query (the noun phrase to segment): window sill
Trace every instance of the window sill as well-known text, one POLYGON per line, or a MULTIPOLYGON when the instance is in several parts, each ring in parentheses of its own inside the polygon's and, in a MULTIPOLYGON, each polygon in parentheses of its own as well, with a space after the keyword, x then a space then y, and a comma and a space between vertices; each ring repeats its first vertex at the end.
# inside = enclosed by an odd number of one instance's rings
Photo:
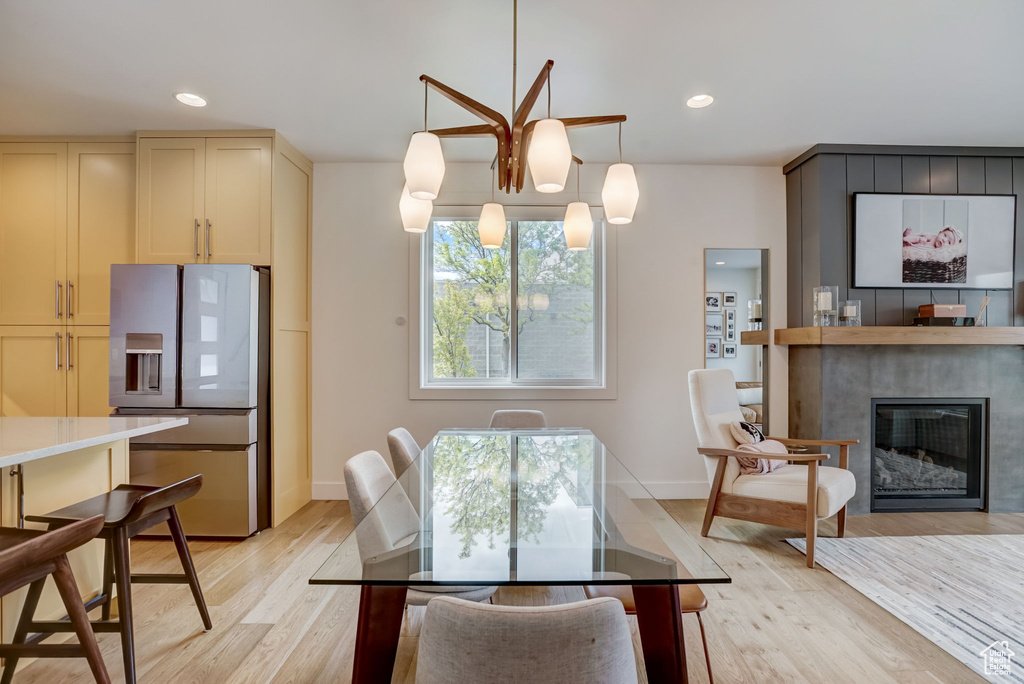
POLYGON ((410 399, 415 400, 613 400, 617 399, 617 392, 614 387, 574 386, 464 387, 453 387, 435 386, 433 387, 410 387, 410 399))

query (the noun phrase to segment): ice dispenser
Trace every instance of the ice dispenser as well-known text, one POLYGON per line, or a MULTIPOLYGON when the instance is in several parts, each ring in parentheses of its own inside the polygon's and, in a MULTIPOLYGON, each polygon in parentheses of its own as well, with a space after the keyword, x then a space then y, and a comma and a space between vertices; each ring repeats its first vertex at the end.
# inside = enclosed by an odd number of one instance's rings
POLYGON ((126 380, 125 393, 130 394, 160 394, 162 390, 161 375, 163 351, 163 339, 161 334, 150 334, 128 333, 126 337, 126 380))

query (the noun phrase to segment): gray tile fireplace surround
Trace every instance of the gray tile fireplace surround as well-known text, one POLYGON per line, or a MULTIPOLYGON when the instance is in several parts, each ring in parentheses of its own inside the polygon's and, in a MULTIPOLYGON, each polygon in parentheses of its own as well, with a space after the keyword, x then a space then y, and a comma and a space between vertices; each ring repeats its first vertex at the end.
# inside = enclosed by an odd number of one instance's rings
MULTIPOLYGON (((790 346, 790 436, 811 439, 857 439, 861 442, 850 450, 850 469, 857 477, 857 493, 848 506, 851 514, 870 513, 871 399, 876 398, 951 398, 980 397, 989 399, 988 510, 992 512, 1024 512, 1024 349, 1014 346, 924 345, 856 346, 790 346)), ((837 465, 837 449, 833 453, 826 465, 837 465)))

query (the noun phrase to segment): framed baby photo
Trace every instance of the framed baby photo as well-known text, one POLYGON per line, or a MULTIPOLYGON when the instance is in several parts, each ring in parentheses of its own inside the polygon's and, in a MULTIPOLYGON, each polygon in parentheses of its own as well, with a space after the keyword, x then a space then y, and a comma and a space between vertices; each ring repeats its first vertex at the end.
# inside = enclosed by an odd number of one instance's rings
POLYGON ((720 358, 722 355, 722 342, 721 338, 706 338, 706 358, 720 358))
POLYGON ((724 292, 722 302, 724 307, 735 307, 737 304, 737 292, 724 292))
POLYGON ((706 337, 722 337, 724 330, 723 315, 719 313, 720 314, 706 314, 705 318, 706 322, 706 337))
POLYGON ((725 342, 722 346, 723 354, 723 358, 736 358, 737 354, 737 346, 735 342, 725 342))
POLYGON ((705 301, 705 306, 706 312, 722 312, 722 292, 706 292, 705 301))
POLYGON ((928 195, 873 193, 854 193, 854 287, 874 288, 983 289, 1008 289, 1013 287, 1016 197, 1012 195, 928 195))

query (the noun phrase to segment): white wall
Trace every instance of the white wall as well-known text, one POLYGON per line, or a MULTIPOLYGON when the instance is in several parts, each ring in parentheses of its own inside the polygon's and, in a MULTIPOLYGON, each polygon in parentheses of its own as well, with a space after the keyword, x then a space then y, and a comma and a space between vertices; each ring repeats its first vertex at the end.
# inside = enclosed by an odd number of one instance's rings
MULTIPOLYGON (((786 225, 784 177, 779 168, 753 167, 643 165, 636 168, 642 195, 633 224, 618 227, 617 277, 618 337, 618 397, 614 400, 574 400, 529 402, 409 400, 408 345, 416 334, 395 320, 409 315, 409 250, 417 248, 419 238, 402 232, 397 205, 404 178, 400 164, 316 164, 314 193, 313 284, 313 403, 314 497, 344 498, 343 464, 347 458, 369 448, 387 455, 386 432, 396 426, 406 426, 421 444, 444 426, 486 425, 493 409, 525 405, 545 411, 550 425, 588 426, 658 498, 695 498, 707 495, 706 471, 696 451, 687 390, 687 371, 704 366, 703 309, 703 248, 770 248, 772 316, 785 322, 786 225)), ((490 172, 486 164, 449 164, 439 204, 479 204, 489 199, 490 172)), ((771 348, 770 408, 774 434, 784 433, 787 422, 787 356, 784 348, 771 348)), ((587 165, 583 173, 584 199, 597 204, 605 167, 587 165)), ((541 195, 526 191, 507 202, 567 202, 569 194, 541 195)))

